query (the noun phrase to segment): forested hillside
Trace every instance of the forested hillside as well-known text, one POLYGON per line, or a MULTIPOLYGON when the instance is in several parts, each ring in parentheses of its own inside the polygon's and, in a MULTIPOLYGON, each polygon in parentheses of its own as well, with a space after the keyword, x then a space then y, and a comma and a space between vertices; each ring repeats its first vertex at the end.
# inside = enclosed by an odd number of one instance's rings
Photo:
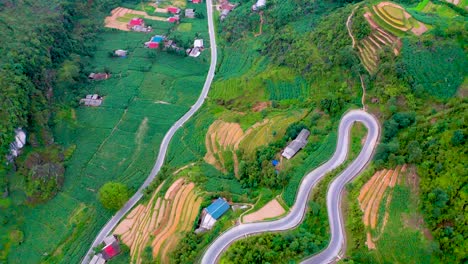
POLYGON ((26 203, 31 205, 47 201, 59 191, 63 182, 64 167, 63 161, 71 155, 70 151, 54 143, 54 136, 52 130, 54 116, 60 107, 76 104, 70 99, 75 99, 86 80, 83 69, 95 48, 94 40, 99 32, 103 15, 102 10, 106 9, 116 1, 99 0, 95 1, 71 1, 61 0, 17 1, 1 0, 0 5, 0 21, 2 25, 0 32, 0 111, 0 218, 1 225, 0 246, 0 262, 6 258, 10 247, 23 241, 23 233, 21 229, 22 216, 18 211, 21 201, 10 200, 9 177, 23 177, 24 187, 27 198, 26 203), (27 132, 28 145, 24 153, 28 155, 14 164, 6 164, 6 155, 9 151, 9 145, 14 139, 14 130, 21 127, 27 132))

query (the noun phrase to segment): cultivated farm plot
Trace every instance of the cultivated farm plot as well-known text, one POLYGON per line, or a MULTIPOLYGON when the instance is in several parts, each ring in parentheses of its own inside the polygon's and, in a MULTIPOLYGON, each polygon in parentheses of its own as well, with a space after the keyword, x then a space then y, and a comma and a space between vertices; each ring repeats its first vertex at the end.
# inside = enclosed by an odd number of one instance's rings
POLYGON ((141 255, 143 251, 147 246, 151 246, 153 251, 153 257, 158 258, 161 263, 169 263, 169 254, 173 251, 184 232, 190 231, 199 212, 202 201, 202 198, 197 195, 194 184, 185 182, 183 178, 179 178, 169 187, 164 196, 158 192, 164 183, 155 191, 148 203, 144 204, 140 204, 131 211, 124 220, 121 221, 114 231, 114 234, 121 236, 123 243, 130 247, 132 263, 141 263, 141 255))
POLYGON ((414 34, 419 36, 426 32, 428 29, 426 25, 420 22, 415 19, 402 7, 396 4, 389 2, 382 2, 372 7, 372 11, 375 15, 375 20, 383 27, 393 33, 397 35, 401 35, 402 33, 410 31, 414 34))
POLYGON ((363 220, 365 226, 370 228, 367 234, 367 241, 366 243, 369 249, 376 249, 375 242, 379 239, 372 236, 371 230, 377 229, 378 219, 382 219, 382 222, 380 226, 380 230, 375 231, 381 234, 384 230, 388 219, 388 207, 391 202, 392 196, 391 190, 398 182, 399 173, 406 171, 406 165, 398 166, 393 170, 383 170, 376 172, 368 182, 364 184, 360 191, 358 199, 361 209, 364 213, 363 220), (387 189, 390 189, 389 193, 386 197, 385 204, 386 211, 384 216, 379 218, 379 209, 387 189))
POLYGON ((276 198, 269 202, 264 206, 257 211, 243 216, 242 221, 244 223, 248 223, 260 221, 277 217, 282 215, 286 212, 276 198))
POLYGON ((133 18, 141 18, 158 21, 165 21, 168 19, 164 17, 152 16, 148 15, 146 12, 120 7, 118 7, 111 11, 111 16, 106 17, 105 22, 105 26, 109 28, 113 28, 125 31, 131 30, 127 27, 127 23, 133 18))
MULTIPOLYGON (((80 107, 75 110, 71 121, 64 120, 55 124, 55 140, 65 146, 76 145, 76 150, 67 164, 64 186, 55 198, 45 204, 31 208, 24 208, 25 241, 10 253, 9 263, 18 263, 18 260, 28 260, 32 263, 48 262, 53 263, 78 263, 81 259, 101 227, 105 224, 112 214, 98 203, 97 192, 102 185, 109 181, 117 181, 122 182, 135 189, 144 181, 153 166, 162 138, 173 123, 185 113, 196 100, 202 88, 209 64, 209 60, 187 58, 161 52, 152 56, 147 49, 142 48, 144 42, 148 40, 148 35, 134 32, 118 31, 109 31, 100 34, 96 53, 87 67, 87 71, 102 71, 106 68, 113 76, 108 80, 90 83, 82 91, 83 96, 89 93, 99 93, 104 99, 100 107, 80 107), (124 49, 129 51, 127 58, 115 58, 108 55, 116 49, 124 49), (78 207, 83 208, 79 216, 73 216, 78 207), (168 100, 169 104, 160 102, 168 100)), ((164 34, 168 31, 155 28, 154 34, 164 34)), ((206 29, 202 33, 208 35, 206 29)))

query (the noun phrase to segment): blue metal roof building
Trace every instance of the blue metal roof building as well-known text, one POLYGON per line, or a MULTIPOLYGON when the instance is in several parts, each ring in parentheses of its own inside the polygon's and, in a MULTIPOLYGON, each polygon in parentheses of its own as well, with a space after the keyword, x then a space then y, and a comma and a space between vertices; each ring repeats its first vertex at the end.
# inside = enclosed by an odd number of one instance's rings
POLYGON ((230 206, 224 199, 220 198, 219 198, 209 206, 206 209, 207 213, 210 214, 213 218, 217 220, 219 218, 226 212, 229 210, 230 206))

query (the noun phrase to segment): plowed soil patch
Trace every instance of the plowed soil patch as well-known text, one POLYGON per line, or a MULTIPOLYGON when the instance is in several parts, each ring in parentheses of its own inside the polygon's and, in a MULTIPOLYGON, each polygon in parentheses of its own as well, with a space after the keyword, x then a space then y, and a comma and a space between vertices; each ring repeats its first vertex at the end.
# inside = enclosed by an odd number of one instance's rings
POLYGON ((261 221, 267 219, 280 216, 281 215, 285 213, 284 209, 275 198, 273 200, 267 203, 267 204, 257 211, 253 213, 251 213, 243 217, 243 222, 246 223, 261 221))
POLYGON ((168 189, 162 198, 159 192, 161 185, 153 195, 146 205, 141 204, 134 208, 128 215, 116 228, 114 234, 122 235, 122 242, 129 246, 131 255, 132 263, 142 263, 141 256, 144 249, 147 245, 154 245, 153 255, 160 258, 161 263, 168 263, 169 260, 168 255, 177 245, 182 233, 190 230, 199 211, 203 199, 196 194, 193 183, 185 183, 182 178, 175 181, 168 189), (161 249, 162 254, 159 254, 161 249))
MULTIPOLYGON (((361 210, 364 212, 363 219, 364 226, 368 226, 372 229, 376 229, 378 220, 378 216, 380 205, 386 190, 390 187, 390 192, 386 200, 385 209, 385 213, 382 219, 382 224, 378 233, 382 234, 388 220, 388 212, 392 197, 393 187, 397 184, 400 172, 407 168, 405 167, 398 166, 393 170, 385 170, 377 171, 362 187, 358 199, 361 210)), ((375 242, 378 238, 373 238, 369 229, 366 235, 366 243, 369 249, 375 249, 375 242)))

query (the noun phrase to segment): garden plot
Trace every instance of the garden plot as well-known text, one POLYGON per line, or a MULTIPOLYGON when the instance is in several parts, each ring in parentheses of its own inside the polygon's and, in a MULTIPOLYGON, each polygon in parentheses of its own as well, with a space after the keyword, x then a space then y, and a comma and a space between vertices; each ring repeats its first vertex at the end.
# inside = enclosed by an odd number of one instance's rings
POLYGON ((169 255, 174 249, 181 238, 183 233, 191 230, 200 209, 202 198, 197 195, 194 184, 185 182, 183 178, 180 178, 171 185, 163 196, 159 191, 164 183, 156 190, 150 200, 145 205, 141 204, 134 208, 119 224, 114 231, 114 234, 121 236, 123 243, 130 247, 131 257, 133 263, 142 263, 141 257, 144 249, 148 246, 151 246, 153 251, 153 257, 159 259, 161 263, 169 263, 169 255))
POLYGON ((155 16, 149 16, 146 12, 120 7, 118 7, 111 11, 111 16, 105 17, 105 26, 109 28, 113 28, 125 31, 131 31, 127 26, 128 22, 133 18, 141 18, 153 20, 158 21, 166 21, 167 18, 155 16))
POLYGON ((379 24, 383 27, 387 29, 391 32, 397 35, 402 32, 408 32, 410 31, 414 34, 419 36, 426 32, 428 29, 426 25, 420 22, 415 19, 402 7, 396 4, 389 2, 382 2, 372 7, 372 12, 376 15, 376 19, 379 24))
POLYGON ((406 170, 406 165, 403 166, 398 166, 393 170, 383 170, 376 172, 368 182, 364 184, 360 191, 358 198, 361 210, 364 212, 363 219, 364 225, 369 228, 366 235, 367 237, 367 245, 369 249, 376 249, 375 243, 378 239, 372 235, 378 233, 382 234, 385 228, 389 216, 388 209, 392 199, 392 190, 398 182, 399 175, 406 170), (379 216, 379 211, 382 202, 384 202, 385 212, 383 216, 379 216), (379 223, 380 225, 380 230, 376 230, 379 223), (380 218, 381 223, 378 222, 380 218))
POLYGON ((276 198, 269 202, 264 206, 257 211, 249 214, 245 215, 242 220, 243 223, 247 223, 256 222, 273 218, 283 215, 286 212, 276 198))
POLYGON ((359 42, 357 46, 359 53, 360 58, 364 66, 369 73, 373 73, 377 70, 379 61, 379 53, 384 46, 390 46, 393 50, 395 55, 398 55, 401 48, 401 42, 397 37, 390 33, 386 31, 376 23, 371 12, 366 12, 364 16, 368 22, 371 28, 371 34, 359 42))

